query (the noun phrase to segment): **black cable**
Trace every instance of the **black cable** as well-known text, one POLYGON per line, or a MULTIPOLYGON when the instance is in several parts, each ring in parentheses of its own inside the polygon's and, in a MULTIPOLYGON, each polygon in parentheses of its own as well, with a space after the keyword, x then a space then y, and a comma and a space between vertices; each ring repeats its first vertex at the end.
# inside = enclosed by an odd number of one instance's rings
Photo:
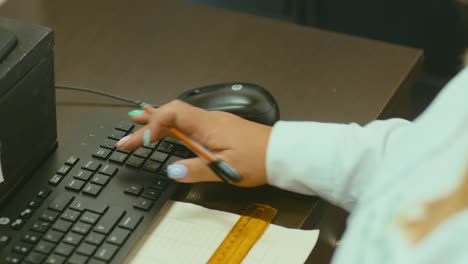
MULTIPOLYGON (((59 85, 55 85, 56 89, 70 90, 74 91, 85 92, 89 93, 96 94, 118 100, 133 104, 139 107, 144 107, 151 104, 149 104, 140 100, 136 100, 125 97, 114 95, 100 91, 92 89, 80 87, 69 86, 59 85)), ((152 105, 152 107, 156 107, 158 106, 152 105)))

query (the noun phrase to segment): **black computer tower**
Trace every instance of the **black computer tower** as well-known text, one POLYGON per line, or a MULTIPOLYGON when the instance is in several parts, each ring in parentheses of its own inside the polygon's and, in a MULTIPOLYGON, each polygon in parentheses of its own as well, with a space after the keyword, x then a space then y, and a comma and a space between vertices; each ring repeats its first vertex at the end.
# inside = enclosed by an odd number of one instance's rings
POLYGON ((54 72, 54 60, 53 56, 54 40, 53 32, 51 29, 5 18, 0 18, 0 28, 9 32, 15 36, 16 42, 4 57, 0 64, 0 160, 4 180, 0 185, 0 204, 6 201, 9 195, 15 194, 15 188, 21 185, 57 146, 56 110, 55 101, 54 72))

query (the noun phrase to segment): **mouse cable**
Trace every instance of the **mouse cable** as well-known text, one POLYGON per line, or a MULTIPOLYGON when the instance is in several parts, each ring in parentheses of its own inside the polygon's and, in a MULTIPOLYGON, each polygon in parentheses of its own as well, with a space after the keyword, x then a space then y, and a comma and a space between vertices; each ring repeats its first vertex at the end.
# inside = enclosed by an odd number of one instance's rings
MULTIPOLYGON (((150 104, 140 100, 136 100, 125 97, 115 95, 100 91, 93 89, 80 87, 68 86, 60 85, 56 85, 55 87, 56 89, 69 90, 75 91, 84 92, 101 95, 102 96, 111 98, 117 100, 127 102, 142 108, 150 104)), ((156 105, 150 105, 155 108, 159 106, 156 105)))

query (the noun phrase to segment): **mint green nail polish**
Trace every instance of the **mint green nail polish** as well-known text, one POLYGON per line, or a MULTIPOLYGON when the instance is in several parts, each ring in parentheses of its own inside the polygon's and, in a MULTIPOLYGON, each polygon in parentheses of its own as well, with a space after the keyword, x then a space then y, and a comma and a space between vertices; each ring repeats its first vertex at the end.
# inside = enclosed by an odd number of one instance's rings
POLYGON ((169 164, 167 168, 167 174, 169 178, 176 179, 180 179, 185 177, 187 173, 188 170, 186 166, 182 164, 169 164))
POLYGON ((133 116, 138 115, 144 113, 144 110, 133 110, 129 112, 128 113, 129 116, 133 116))
POLYGON ((151 133, 150 129, 146 129, 148 130, 145 130, 143 137, 143 145, 145 146, 149 146, 151 144, 150 139, 150 133, 151 133))

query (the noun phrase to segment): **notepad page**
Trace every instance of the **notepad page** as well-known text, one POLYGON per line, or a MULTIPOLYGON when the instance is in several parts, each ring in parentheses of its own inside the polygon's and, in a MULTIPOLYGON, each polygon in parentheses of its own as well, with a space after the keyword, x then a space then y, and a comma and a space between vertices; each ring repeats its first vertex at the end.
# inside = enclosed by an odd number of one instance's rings
MULTIPOLYGON (((195 204, 171 201, 161 212, 161 216, 157 221, 156 226, 140 248, 130 263, 135 264, 160 263, 195 263, 206 263, 229 232, 240 216, 232 213, 209 209, 195 204)), ((307 230, 291 229, 271 224, 249 252, 242 263, 269 263, 304 263, 317 241, 319 230, 307 230)))

